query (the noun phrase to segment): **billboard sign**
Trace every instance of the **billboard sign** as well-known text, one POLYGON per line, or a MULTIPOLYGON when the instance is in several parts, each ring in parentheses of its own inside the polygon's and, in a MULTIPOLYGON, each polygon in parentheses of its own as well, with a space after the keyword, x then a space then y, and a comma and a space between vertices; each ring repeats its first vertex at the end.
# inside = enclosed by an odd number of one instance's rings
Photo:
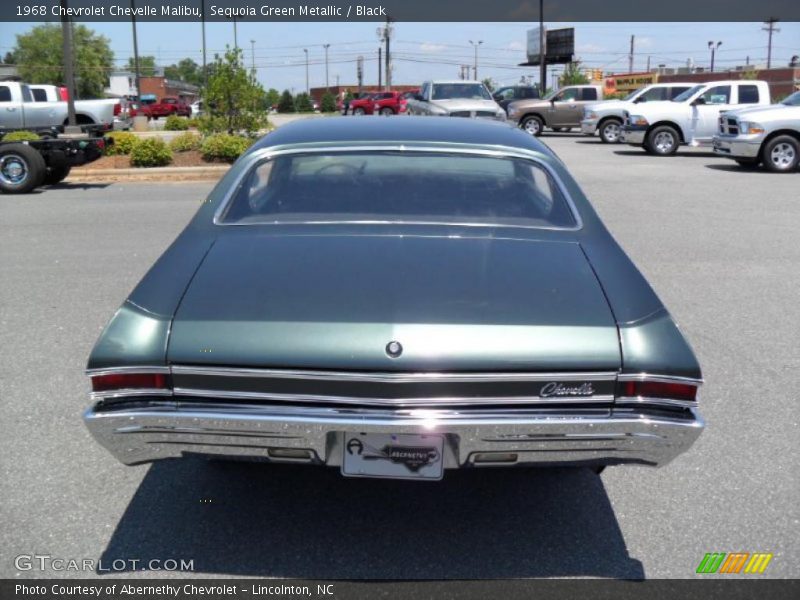
MULTIPOLYGON (((545 34, 545 55, 547 64, 564 64, 574 61, 574 28, 567 28, 551 30, 544 28, 545 34)), ((527 31, 527 62, 522 64, 527 66, 540 65, 540 42, 539 37, 541 28, 537 27, 527 31)))

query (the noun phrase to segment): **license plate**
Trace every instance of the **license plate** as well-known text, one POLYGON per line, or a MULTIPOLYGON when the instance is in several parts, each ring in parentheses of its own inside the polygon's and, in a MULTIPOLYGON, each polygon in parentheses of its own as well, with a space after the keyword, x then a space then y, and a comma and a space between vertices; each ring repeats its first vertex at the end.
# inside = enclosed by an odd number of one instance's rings
POLYGON ((444 437, 440 435, 434 435, 362 433, 345 433, 342 466, 341 471, 343 475, 353 477, 393 478, 412 479, 441 479, 443 475, 443 459, 444 437))

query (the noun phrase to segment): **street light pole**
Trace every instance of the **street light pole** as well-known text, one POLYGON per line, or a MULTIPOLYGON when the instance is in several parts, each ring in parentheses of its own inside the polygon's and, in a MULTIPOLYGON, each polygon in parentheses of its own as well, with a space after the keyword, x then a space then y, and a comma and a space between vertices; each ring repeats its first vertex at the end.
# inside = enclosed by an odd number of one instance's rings
POLYGON ((330 45, 329 43, 323 45, 325 52, 325 76, 326 88, 326 92, 329 92, 329 77, 328 72, 329 74, 328 67, 328 50, 330 45))
POLYGON ((234 49, 238 52, 238 44, 237 27, 237 23, 235 15, 233 18, 234 45, 234 49))
POLYGON ((543 6, 544 0, 539 0, 539 48, 540 70, 540 94, 543 99, 546 92, 546 68, 545 45, 545 36, 544 23, 543 6))
MULTIPOLYGON (((68 91, 67 105, 68 111, 68 127, 71 129, 76 127, 76 118, 74 100, 75 90, 72 49, 72 30, 70 24, 69 17, 62 16, 62 47, 64 66, 65 84, 68 91)), ((60 0, 60 5, 62 9, 62 15, 67 15, 67 0, 60 0)))
MULTIPOLYGON (((202 28, 202 49, 203 71, 203 87, 207 88, 208 84, 207 71, 207 58, 206 43, 205 0, 202 0, 202 10, 201 14, 202 20, 201 24, 202 28)), ((136 91, 138 92, 138 86, 136 91)))
POLYGON ((305 54, 305 64, 306 86, 306 91, 307 95, 310 91, 309 84, 309 66, 308 49, 304 48, 303 50, 305 54))
POLYGON ((135 12, 135 5, 134 0, 130 0, 131 9, 131 13, 133 36, 134 66, 135 82, 137 98, 137 102, 141 104, 140 72, 140 67, 138 49, 137 30, 135 12))
POLYGON ((481 40, 474 42, 470 39, 469 42, 474 48, 474 56, 473 75, 473 79, 476 80, 478 79, 478 47, 484 42, 481 40))
POLYGON ((710 41, 708 43, 708 47, 711 51, 711 57, 710 72, 714 72, 715 53, 716 51, 722 43, 721 41, 716 42, 710 41))

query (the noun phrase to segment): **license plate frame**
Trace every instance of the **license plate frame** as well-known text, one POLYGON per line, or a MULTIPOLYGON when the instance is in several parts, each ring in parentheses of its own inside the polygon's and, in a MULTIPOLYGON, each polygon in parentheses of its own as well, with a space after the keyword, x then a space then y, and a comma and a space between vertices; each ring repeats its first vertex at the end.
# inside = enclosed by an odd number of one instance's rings
POLYGON ((348 477, 421 480, 436 481, 441 480, 444 474, 444 456, 445 436, 441 434, 426 434, 356 433, 345 432, 341 468, 342 475, 348 477))

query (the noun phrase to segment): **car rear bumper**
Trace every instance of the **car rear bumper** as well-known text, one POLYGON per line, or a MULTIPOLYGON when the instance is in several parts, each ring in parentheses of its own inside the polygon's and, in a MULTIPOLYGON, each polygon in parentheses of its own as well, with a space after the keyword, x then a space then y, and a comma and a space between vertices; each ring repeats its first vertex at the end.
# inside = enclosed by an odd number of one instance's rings
POLYGON ((713 149, 716 154, 732 158, 750 158, 754 159, 759 157, 762 141, 760 138, 754 139, 750 139, 740 136, 735 137, 721 136, 714 136, 712 143, 713 149))
POLYGON ((472 415, 464 411, 411 410, 401 414, 393 411, 303 407, 187 403, 162 400, 142 402, 131 407, 111 408, 96 405, 85 413, 84 420, 94 438, 124 464, 137 464, 186 455, 198 455, 340 466, 346 433, 439 434, 445 436, 444 467, 450 469, 480 466, 563 466, 637 464, 661 467, 689 448, 704 429, 703 421, 694 409, 685 409, 677 416, 634 408, 597 411, 593 414, 502 411, 472 415))

